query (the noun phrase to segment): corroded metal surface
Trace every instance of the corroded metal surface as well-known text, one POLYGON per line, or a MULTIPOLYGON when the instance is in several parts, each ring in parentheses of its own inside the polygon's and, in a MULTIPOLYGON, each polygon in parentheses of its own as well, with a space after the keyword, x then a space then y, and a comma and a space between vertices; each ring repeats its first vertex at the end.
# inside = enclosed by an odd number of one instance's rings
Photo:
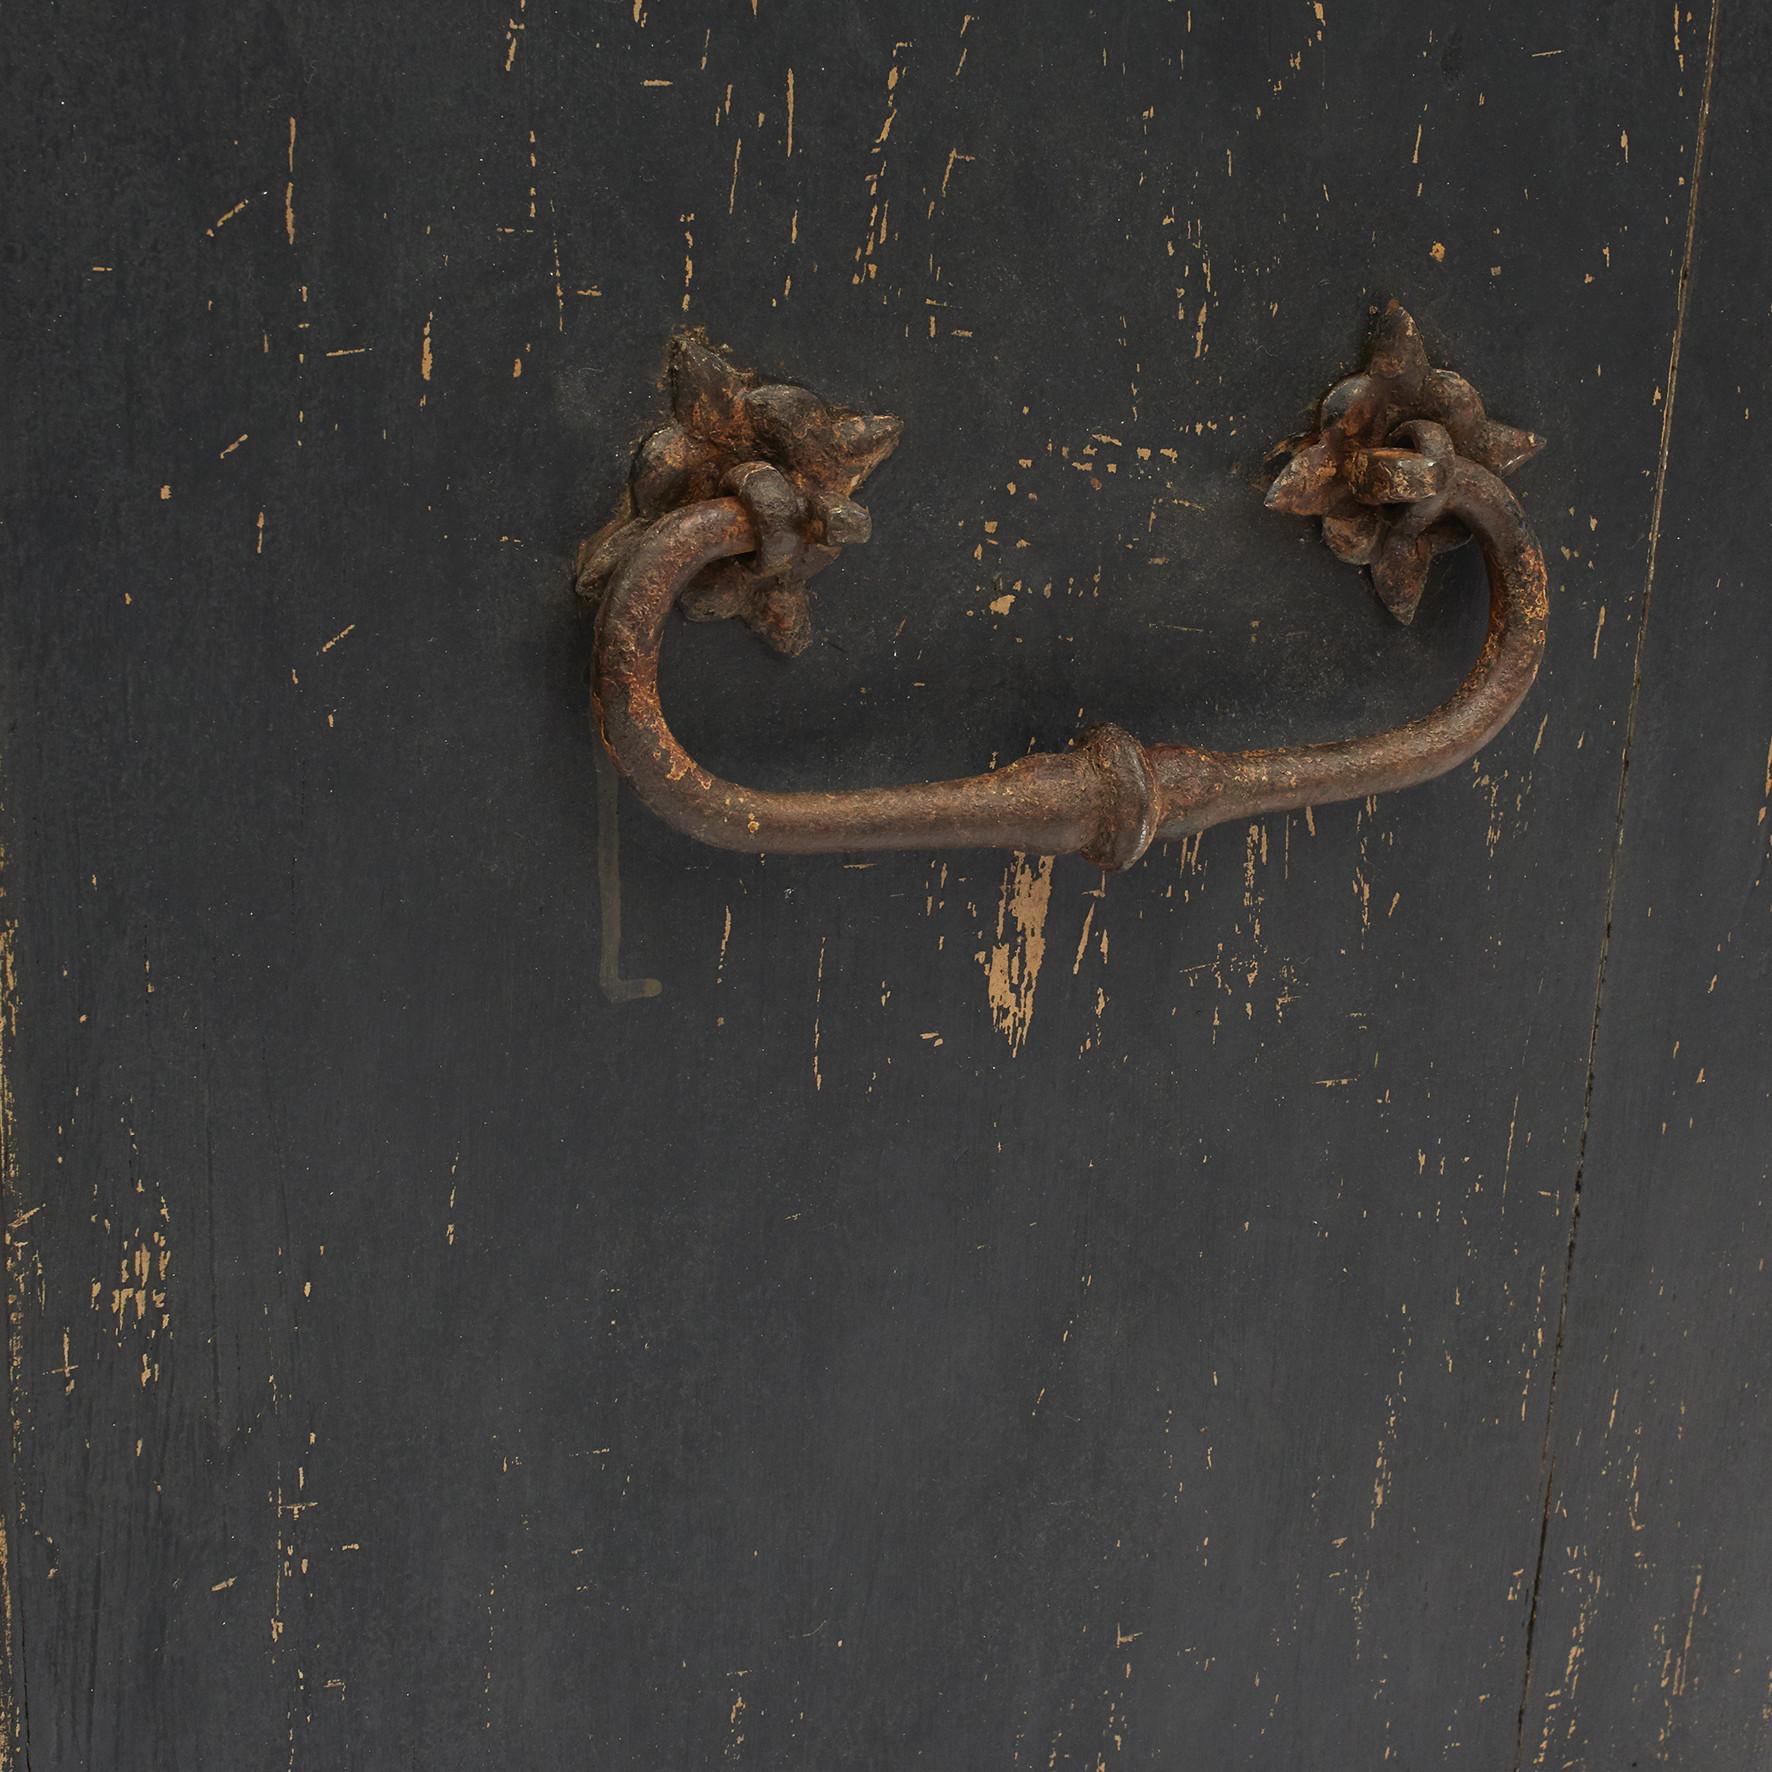
POLYGON ((1231 752, 1141 742, 1115 725, 1094 727, 1067 753, 1037 753, 980 776, 855 791, 780 793, 755 790, 711 776, 676 741, 658 701, 658 653, 673 606, 699 620, 736 616, 784 654, 802 651, 811 634, 805 584, 847 541, 867 539, 870 519, 853 494, 898 441, 897 421, 838 410, 801 387, 763 382, 687 334, 673 341, 670 375, 674 422, 641 443, 622 510, 582 551, 579 586, 599 603, 592 694, 603 741, 644 802, 679 830, 713 845, 762 853, 999 846, 1041 853, 1079 853, 1106 870, 1129 866, 1154 841, 1274 810, 1369 795, 1423 782, 1462 763, 1500 731, 1530 689, 1543 653, 1546 613, 1544 560, 1517 501, 1500 478, 1542 446, 1537 436, 1491 421, 1468 381, 1428 364, 1415 323, 1394 303, 1379 321, 1366 367, 1324 396, 1315 432, 1282 446, 1289 457, 1267 493, 1271 508, 1321 518, 1325 539, 1341 559, 1368 566, 1381 599, 1400 621, 1413 619, 1433 555, 1474 536, 1485 558, 1491 591, 1489 628, 1479 658, 1457 691, 1434 712, 1377 734, 1324 744, 1231 752))
POLYGON ((867 540, 872 523, 853 495, 863 480, 895 448, 901 429, 896 418, 856 414, 831 406, 801 386, 765 381, 736 367, 693 332, 672 339, 668 374, 673 420, 640 443, 620 511, 582 550, 578 582, 584 595, 598 598, 632 560, 641 541, 664 515, 724 494, 737 497, 750 523, 742 558, 710 559, 682 585, 679 604, 692 620, 740 618, 765 642, 788 657, 802 652, 812 637, 806 583, 848 543, 867 540))

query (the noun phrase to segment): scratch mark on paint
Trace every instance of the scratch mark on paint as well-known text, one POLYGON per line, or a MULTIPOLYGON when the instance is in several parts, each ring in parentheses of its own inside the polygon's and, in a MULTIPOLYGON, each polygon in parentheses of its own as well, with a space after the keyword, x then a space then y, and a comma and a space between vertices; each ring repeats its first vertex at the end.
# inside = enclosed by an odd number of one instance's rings
POLYGON ((860 285, 875 278, 878 271, 877 252, 883 248, 888 236, 890 200, 881 195, 887 168, 887 150, 892 129, 898 113, 898 87, 904 71, 899 62, 900 53, 913 47, 908 41, 894 43, 886 83, 886 108, 879 130, 870 150, 871 164, 865 176, 870 206, 866 240, 853 251, 854 267, 851 278, 852 285, 860 285))
POLYGON ((822 996, 826 951, 826 938, 821 936, 817 961, 815 987, 815 1012, 812 1039, 812 1069, 815 1091, 822 1090, 822 1074, 820 1064, 820 1049, 822 996))
POLYGON ((1092 897, 1086 911, 1072 967, 1072 976, 1078 976, 1080 969, 1089 941, 1096 900, 1092 897))
POLYGON ((287 156, 288 177, 286 182, 284 214, 285 229, 287 242, 293 246, 296 238, 294 199, 294 162, 297 125, 297 119, 292 115, 289 119, 287 156))
POLYGON ((1702 1611, 1701 1602, 1704 1573, 1701 1566, 1696 1572, 1683 1636, 1677 1651, 1667 1639, 1665 1626, 1657 1626, 1657 1633, 1663 1640, 1663 1662, 1660 1684, 1664 1697, 1664 1718, 1658 1733, 1658 1745, 1661 1759, 1668 1758, 1668 1747, 1675 1720, 1676 1700, 1686 1695, 1691 1677, 1691 1656, 1696 1623, 1702 1611))
POLYGON ((209 237, 213 237, 219 229, 245 209, 250 204, 250 198, 243 198, 231 208, 217 218, 217 220, 206 229, 206 233, 209 237))

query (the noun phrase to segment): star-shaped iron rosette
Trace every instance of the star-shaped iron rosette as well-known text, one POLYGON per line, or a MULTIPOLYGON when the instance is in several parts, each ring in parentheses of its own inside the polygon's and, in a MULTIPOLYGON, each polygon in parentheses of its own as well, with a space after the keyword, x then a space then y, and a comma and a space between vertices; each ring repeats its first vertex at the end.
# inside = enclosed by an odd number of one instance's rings
POLYGON ((1321 401, 1316 432, 1278 446, 1291 455, 1266 494, 1270 508, 1321 518, 1324 539, 1339 559, 1370 567, 1373 585, 1387 608, 1402 623, 1413 621, 1433 556, 1469 539, 1464 526, 1442 511, 1456 456, 1472 460, 1503 477, 1544 447, 1541 436, 1488 419, 1477 391, 1456 372, 1430 367, 1419 330, 1408 312, 1392 301, 1376 325, 1365 369, 1339 382, 1321 401))
POLYGON ((673 421, 644 438, 637 450, 620 511, 581 551, 577 580, 582 594, 595 600, 655 520, 685 505, 722 496, 734 496, 745 506, 759 541, 753 553, 708 566, 687 588, 678 604, 692 620, 738 618, 774 649, 790 657, 803 651, 812 638, 807 583, 845 544, 867 540, 872 520, 853 495, 898 443, 901 427, 897 418, 856 413, 831 405, 803 386, 769 380, 735 365, 697 332, 681 332, 670 342, 668 380, 673 421))

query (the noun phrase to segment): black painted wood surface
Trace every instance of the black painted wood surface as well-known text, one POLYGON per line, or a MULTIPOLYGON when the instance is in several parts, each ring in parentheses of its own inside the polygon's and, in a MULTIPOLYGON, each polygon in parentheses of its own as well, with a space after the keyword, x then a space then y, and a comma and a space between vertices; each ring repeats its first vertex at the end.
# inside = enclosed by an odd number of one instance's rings
POLYGON ((1543 4, 850 5, 643 0, 591 7, 106 6, 76 0, 14 26, 4 519, 4 1145, 11 1454, 5 1520, 5 1764, 43 1768, 651 1766, 1759 1766, 1772 1749, 1772 1604, 1766 1579, 1767 857, 1772 694, 1762 605, 1765 33, 1752 10, 1543 4), (1370 307, 1395 294, 1502 415, 1552 439, 1517 480, 1553 563, 1551 657, 1526 713, 1466 772, 1414 793, 1215 831, 1115 879, 1029 856, 747 859, 693 847, 626 802, 600 820, 570 554, 612 505, 674 324, 701 324, 746 360, 906 418, 906 442, 869 489, 877 534, 820 579, 814 650, 787 666, 728 628, 672 631, 664 688, 685 739, 716 768, 790 786, 974 769, 1111 717, 1146 737, 1235 744, 1331 735, 1424 709, 1459 676, 1482 630, 1477 562, 1446 560, 1414 630, 1396 629, 1308 529, 1261 509, 1262 457, 1359 351, 1370 307), (603 943, 599 869, 619 890, 620 959, 603 943))

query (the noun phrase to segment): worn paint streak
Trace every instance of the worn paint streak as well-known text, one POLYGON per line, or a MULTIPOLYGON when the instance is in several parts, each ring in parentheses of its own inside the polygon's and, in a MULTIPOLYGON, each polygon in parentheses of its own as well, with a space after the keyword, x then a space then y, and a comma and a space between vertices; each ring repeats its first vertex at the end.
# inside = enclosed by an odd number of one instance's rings
POLYGON ((1034 1011, 1035 992, 1046 951, 1046 921, 1050 904, 1054 859, 1050 856, 1031 857, 1017 852, 1005 870, 999 897, 993 946, 978 956, 986 970, 988 999, 995 1027, 1007 1038, 1012 1052, 1019 1052, 1027 1039, 1034 1011))

